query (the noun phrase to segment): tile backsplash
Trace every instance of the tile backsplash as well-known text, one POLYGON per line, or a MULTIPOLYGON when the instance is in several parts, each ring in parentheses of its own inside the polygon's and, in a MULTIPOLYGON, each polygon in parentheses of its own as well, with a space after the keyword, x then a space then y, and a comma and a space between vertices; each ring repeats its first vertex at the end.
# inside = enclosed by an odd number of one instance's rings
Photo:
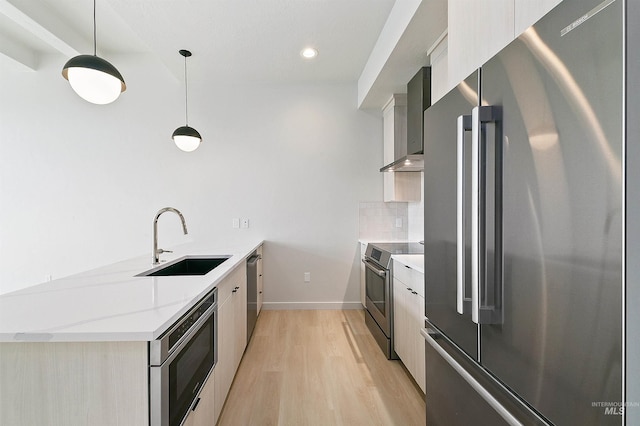
POLYGON ((361 202, 359 205, 359 238, 366 240, 376 239, 381 240, 407 240, 409 236, 409 212, 408 203, 404 202, 361 202))

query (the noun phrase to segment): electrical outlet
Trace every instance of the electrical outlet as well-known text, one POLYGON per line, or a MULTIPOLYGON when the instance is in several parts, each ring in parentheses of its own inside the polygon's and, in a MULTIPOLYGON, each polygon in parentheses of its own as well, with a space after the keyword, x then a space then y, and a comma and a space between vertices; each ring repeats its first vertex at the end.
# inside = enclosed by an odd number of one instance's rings
POLYGON ((403 219, 401 218, 396 218, 395 221, 395 227, 398 228, 402 228, 403 224, 403 219))
POLYGON ((305 283, 309 283, 311 280, 311 276, 310 272, 305 272, 304 275, 304 281, 305 283))
POLYGON ((241 220, 241 228, 245 229, 249 228, 249 219, 247 218, 245 218, 241 220))
POLYGON ((240 228, 240 219, 238 218, 233 218, 232 221, 232 226, 235 230, 236 229, 240 228))

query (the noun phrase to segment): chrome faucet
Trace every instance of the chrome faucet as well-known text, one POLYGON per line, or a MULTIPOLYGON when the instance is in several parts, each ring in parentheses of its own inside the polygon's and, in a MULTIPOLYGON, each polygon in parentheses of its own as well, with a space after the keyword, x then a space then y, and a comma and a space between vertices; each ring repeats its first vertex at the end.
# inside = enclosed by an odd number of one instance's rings
POLYGON ((165 207, 158 211, 154 219, 153 226, 153 264, 159 264, 159 255, 166 252, 170 253, 173 251, 158 249, 157 224, 159 218, 164 212, 170 211, 176 213, 180 218, 182 225, 183 231, 185 235, 188 233, 184 217, 177 209, 170 207, 165 207))

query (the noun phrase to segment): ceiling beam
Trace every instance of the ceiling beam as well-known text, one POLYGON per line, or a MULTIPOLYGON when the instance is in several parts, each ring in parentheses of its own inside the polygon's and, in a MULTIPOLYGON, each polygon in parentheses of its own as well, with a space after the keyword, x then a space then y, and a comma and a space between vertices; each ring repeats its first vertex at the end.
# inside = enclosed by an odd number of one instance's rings
POLYGON ((82 51, 86 52, 92 50, 91 43, 79 36, 56 16, 44 3, 40 2, 13 0, 0 0, 0 13, 4 15, 18 25, 45 43, 66 56, 72 57, 78 55, 82 51))
POLYGON ((383 70, 410 22, 423 0, 408 0, 406 1, 396 1, 362 72, 358 82, 358 108, 362 107, 366 97, 372 89, 380 74, 383 70))
POLYGON ((0 33, 0 54, 3 58, 3 63, 8 64, 13 68, 15 68, 19 71, 36 71, 38 64, 38 57, 37 53, 26 47, 17 43, 0 33))
POLYGON ((394 93, 406 93, 406 84, 421 67, 429 64, 427 50, 442 34, 447 29, 447 0, 396 0, 391 12, 363 70, 358 81, 358 108, 365 109, 376 109, 380 110, 394 93))

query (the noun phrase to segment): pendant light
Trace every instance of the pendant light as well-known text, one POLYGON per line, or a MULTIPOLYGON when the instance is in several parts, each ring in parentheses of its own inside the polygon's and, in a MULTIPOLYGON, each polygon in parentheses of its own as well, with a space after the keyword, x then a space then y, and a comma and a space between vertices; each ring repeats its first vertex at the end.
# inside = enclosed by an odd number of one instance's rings
POLYGON ((94 7, 93 22, 94 50, 93 55, 80 55, 72 58, 65 64, 62 73, 63 77, 68 80, 73 90, 81 97, 87 101, 96 104, 107 104, 113 102, 119 97, 120 93, 126 91, 126 85, 122 76, 119 72, 112 64, 96 55, 96 0, 92 3, 94 7))
POLYGON ((179 149, 186 152, 191 152, 198 148, 201 142, 202 138, 198 131, 188 125, 188 98, 187 73, 186 58, 192 55, 190 51, 186 50, 179 50, 179 54, 184 57, 185 93, 185 126, 178 127, 173 133, 172 138, 179 149))

